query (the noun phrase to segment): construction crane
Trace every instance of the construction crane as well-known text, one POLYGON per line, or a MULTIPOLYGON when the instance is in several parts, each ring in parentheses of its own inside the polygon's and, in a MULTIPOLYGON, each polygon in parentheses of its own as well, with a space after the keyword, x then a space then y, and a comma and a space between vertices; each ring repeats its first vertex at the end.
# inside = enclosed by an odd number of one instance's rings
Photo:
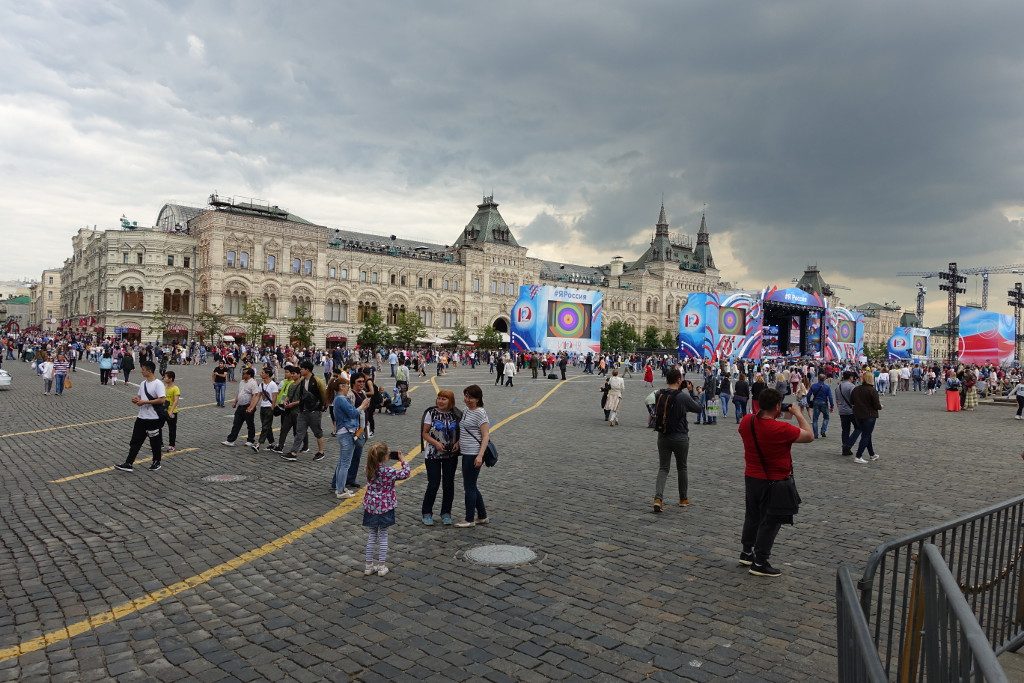
MULTIPOLYGON (((992 266, 987 266, 958 269, 958 275, 980 275, 982 279, 982 301, 981 308, 987 310, 989 295, 989 276, 993 273, 1010 273, 1024 271, 1024 264, 1013 264, 1015 265, 992 266)), ((923 278, 929 278, 936 277, 948 271, 902 271, 895 274, 898 276, 907 276, 923 278)))

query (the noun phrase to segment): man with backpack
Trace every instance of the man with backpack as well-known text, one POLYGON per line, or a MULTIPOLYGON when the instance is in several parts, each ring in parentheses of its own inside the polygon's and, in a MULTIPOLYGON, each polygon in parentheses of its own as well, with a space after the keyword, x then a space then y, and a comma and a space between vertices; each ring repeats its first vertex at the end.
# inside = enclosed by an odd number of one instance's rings
POLYGON ((317 451, 312 460, 319 461, 325 457, 325 444, 321 422, 322 414, 326 404, 326 388, 317 377, 313 375, 314 364, 307 359, 300 363, 300 378, 297 382, 296 392, 299 402, 296 420, 296 432, 292 447, 288 453, 281 453, 282 457, 288 461, 296 461, 299 450, 308 429, 312 431, 317 441, 317 451))
POLYGON ((690 505, 687 493, 688 485, 687 462, 689 440, 686 412, 699 413, 702 409, 683 384, 682 375, 678 367, 669 368, 666 376, 667 388, 658 391, 655 400, 655 428, 658 433, 657 444, 659 456, 659 469, 656 482, 656 489, 653 507, 656 514, 663 510, 663 494, 673 456, 675 456, 678 477, 679 497, 679 505, 683 507, 690 505))

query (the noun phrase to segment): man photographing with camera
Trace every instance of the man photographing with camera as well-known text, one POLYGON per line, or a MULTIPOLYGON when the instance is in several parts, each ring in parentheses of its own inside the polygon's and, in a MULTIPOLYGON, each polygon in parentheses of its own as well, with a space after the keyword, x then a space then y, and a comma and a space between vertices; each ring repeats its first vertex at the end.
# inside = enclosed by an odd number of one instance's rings
POLYGON ((799 501, 794 480, 791 447, 793 443, 808 443, 814 441, 814 435, 806 418, 797 405, 783 406, 780 392, 767 387, 759 396, 759 413, 745 415, 738 427, 744 446, 745 474, 745 517, 742 531, 740 563, 749 567, 749 573, 760 576, 777 577, 782 573, 770 565, 769 559, 776 536, 782 524, 791 524, 799 501), (797 427, 778 418, 796 418, 797 427))

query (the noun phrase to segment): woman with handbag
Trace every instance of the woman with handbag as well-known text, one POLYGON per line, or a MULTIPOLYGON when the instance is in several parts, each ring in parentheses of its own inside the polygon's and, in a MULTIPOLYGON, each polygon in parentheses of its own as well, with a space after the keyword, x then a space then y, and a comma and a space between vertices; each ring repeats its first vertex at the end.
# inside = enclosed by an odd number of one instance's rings
POLYGON ((489 522, 481 493, 477 485, 479 474, 484 462, 484 455, 490 439, 489 418, 483 406, 482 389, 477 385, 470 385, 464 389, 464 400, 466 407, 459 424, 459 446, 462 459, 462 471, 465 495, 466 519, 453 525, 459 528, 471 527, 489 522))
POLYGON ((777 391, 769 388, 762 391, 759 397, 760 412, 743 416, 738 428, 744 447, 745 473, 745 515, 741 538, 740 564, 749 567, 749 573, 759 576, 776 577, 782 574, 769 563, 773 544, 782 524, 791 524, 799 501, 794 480, 791 447, 793 443, 809 443, 815 439, 806 417, 797 405, 786 406, 787 417, 795 417, 799 427, 778 419, 783 415, 782 395, 777 391))

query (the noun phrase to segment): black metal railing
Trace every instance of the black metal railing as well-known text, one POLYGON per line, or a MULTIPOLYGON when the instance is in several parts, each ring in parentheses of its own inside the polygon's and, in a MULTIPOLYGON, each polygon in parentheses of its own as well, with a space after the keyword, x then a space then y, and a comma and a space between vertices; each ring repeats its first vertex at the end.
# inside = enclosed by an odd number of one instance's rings
POLYGON ((884 683, 887 678, 869 629, 868 623, 858 599, 859 595, 848 568, 842 565, 837 572, 836 583, 838 671, 838 683, 884 683))
POLYGON ((882 544, 872 553, 859 585, 862 611, 867 617, 873 641, 880 656, 887 676, 908 682, 921 680, 923 658, 922 639, 925 617, 921 593, 920 559, 925 544, 933 544, 946 562, 957 584, 995 654, 1016 649, 1024 642, 1024 570, 1021 557, 1024 545, 1024 495, 990 507, 946 524, 882 544))
POLYGON ((983 630, 941 553, 935 545, 926 543, 918 560, 920 571, 920 596, 924 613, 922 638, 923 665, 920 669, 923 679, 930 681, 983 681, 989 683, 1005 683, 1007 679, 983 630))

